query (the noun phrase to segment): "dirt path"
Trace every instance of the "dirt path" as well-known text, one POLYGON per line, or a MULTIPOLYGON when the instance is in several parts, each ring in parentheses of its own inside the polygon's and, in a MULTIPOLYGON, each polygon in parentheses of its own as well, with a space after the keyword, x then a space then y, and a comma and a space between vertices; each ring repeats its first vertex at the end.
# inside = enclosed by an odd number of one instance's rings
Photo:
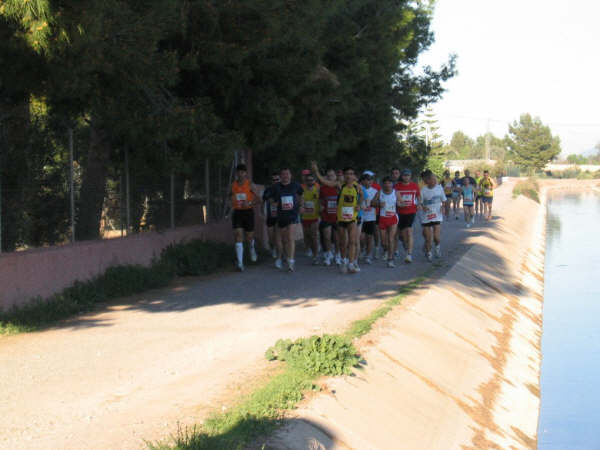
MULTIPOLYGON (((380 261, 356 275, 341 275, 334 268, 312 267, 307 258, 299 258, 296 274, 278 272, 268 264, 242 273, 182 282, 173 287, 116 302, 97 312, 86 314, 43 332, 0 338, 0 416, 2 420, 0 449, 131 449, 144 447, 144 440, 163 439, 177 429, 177 423, 188 424, 201 422, 208 412, 228 404, 249 383, 264 375, 269 367, 263 356, 265 350, 279 338, 290 338, 343 330, 352 320, 363 317, 384 299, 394 293, 398 283, 423 273, 430 266, 418 251, 416 261, 411 266, 401 265, 394 270, 386 269, 380 261)), ((469 248, 469 238, 479 234, 483 225, 467 230, 462 219, 444 226, 444 265, 449 265, 469 248)), ((500 201, 508 197, 509 186, 498 191, 500 201)), ((420 230, 417 226, 417 249, 421 248, 420 230)))

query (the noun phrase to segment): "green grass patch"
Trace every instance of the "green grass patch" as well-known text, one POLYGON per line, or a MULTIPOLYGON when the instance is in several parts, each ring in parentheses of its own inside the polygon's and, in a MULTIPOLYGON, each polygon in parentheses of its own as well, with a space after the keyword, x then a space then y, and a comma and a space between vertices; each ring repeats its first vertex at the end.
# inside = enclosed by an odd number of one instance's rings
POLYGON ((394 307, 400 304, 403 299, 422 284, 426 279, 429 273, 416 278, 402 286, 399 291, 399 294, 385 302, 383 305, 375 310, 365 318, 356 321, 352 323, 349 329, 345 334, 345 336, 351 339, 358 338, 368 333, 376 321, 389 313, 392 309, 394 307))
POLYGON ((515 185, 513 189, 513 198, 516 198, 520 195, 527 197, 539 203, 540 203, 539 194, 539 184, 535 178, 529 178, 527 179, 518 181, 515 185))
POLYGON ((271 379, 267 384, 250 395, 229 411, 211 416, 200 426, 179 430, 170 443, 147 443, 150 450, 185 450, 242 449, 250 445, 254 448, 259 448, 262 443, 256 441, 268 435, 282 424, 286 411, 293 409, 303 399, 306 392, 321 390, 315 383, 320 376, 330 376, 349 375, 358 366, 360 358, 351 340, 367 334, 377 320, 387 314, 410 293, 424 282, 431 272, 429 271, 423 276, 418 277, 402 286, 398 294, 372 313, 366 318, 352 323, 348 331, 341 335, 331 335, 315 336, 294 340, 280 340, 266 351, 265 356, 268 360, 277 360, 285 362, 284 372, 271 379))
POLYGON ((0 312, 0 334, 11 334, 34 331, 50 326, 58 321, 92 309, 99 303, 123 296, 131 295, 155 288, 166 287, 177 276, 203 275, 233 268, 233 247, 226 244, 196 240, 183 243, 173 244, 163 250, 160 257, 148 267, 137 265, 126 265, 109 267, 104 274, 85 282, 79 282, 48 298, 35 298, 23 306, 13 308, 5 312, 0 312))

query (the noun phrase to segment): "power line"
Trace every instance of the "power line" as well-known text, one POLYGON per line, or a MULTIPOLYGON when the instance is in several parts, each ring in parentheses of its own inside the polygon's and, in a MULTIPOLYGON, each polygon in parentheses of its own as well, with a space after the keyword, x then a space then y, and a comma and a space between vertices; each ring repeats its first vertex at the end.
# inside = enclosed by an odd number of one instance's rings
MULTIPOLYGON (((494 118, 483 117, 477 116, 478 117, 463 115, 449 114, 445 114, 441 113, 436 115, 439 117, 443 117, 463 119, 481 121, 485 121, 499 123, 511 123, 515 121, 515 119, 510 120, 494 118)), ((569 123, 547 122, 543 122, 547 125, 555 127, 600 127, 600 123, 569 123)))

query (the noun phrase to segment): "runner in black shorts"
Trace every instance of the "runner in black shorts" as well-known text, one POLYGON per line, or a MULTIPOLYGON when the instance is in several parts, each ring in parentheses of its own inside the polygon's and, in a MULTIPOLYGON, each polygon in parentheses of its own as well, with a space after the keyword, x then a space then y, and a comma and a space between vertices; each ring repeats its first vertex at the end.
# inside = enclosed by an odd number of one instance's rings
POLYGON ((273 258, 277 259, 277 249, 275 232, 276 234, 275 226, 277 222, 277 201, 272 197, 273 190, 273 186, 280 182, 280 178, 279 173, 273 173, 271 178, 272 184, 266 188, 263 194, 263 199, 265 206, 265 211, 267 231, 268 239, 273 258))

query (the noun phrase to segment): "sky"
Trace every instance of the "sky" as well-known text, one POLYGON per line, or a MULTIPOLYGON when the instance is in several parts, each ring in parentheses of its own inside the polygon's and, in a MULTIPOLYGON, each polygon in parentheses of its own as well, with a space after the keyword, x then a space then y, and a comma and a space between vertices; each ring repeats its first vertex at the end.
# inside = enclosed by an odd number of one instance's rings
POLYGON ((446 84, 447 91, 439 102, 433 106, 444 140, 448 143, 454 131, 461 130, 473 138, 489 130, 500 138, 508 132, 508 125, 525 112, 539 117, 561 140, 563 155, 574 153, 590 153, 600 139, 600 1, 594 0, 438 0, 432 25, 436 41, 421 59, 421 63, 436 68, 446 61, 451 53, 457 54, 458 75, 446 84))

